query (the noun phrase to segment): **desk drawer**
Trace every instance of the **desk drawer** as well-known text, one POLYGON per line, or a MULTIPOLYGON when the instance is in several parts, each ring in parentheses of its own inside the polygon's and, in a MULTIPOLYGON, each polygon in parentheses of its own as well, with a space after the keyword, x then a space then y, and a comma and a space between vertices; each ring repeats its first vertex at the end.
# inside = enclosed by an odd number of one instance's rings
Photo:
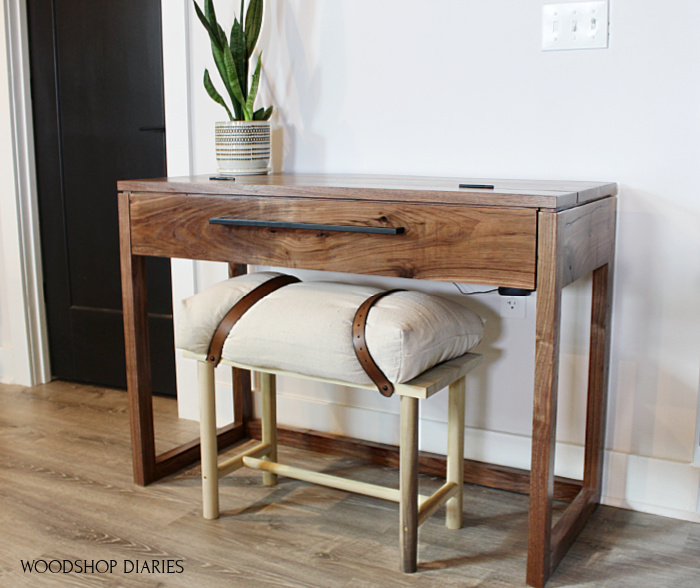
POLYGON ((135 193, 130 195, 131 239, 133 254, 175 257, 333 271, 488 284, 534 289, 536 262, 536 210, 523 209, 306 198, 286 198, 135 193), (275 226, 228 226, 209 223, 215 217, 254 221, 333 225, 341 230, 317 228, 282 228, 275 226), (395 234, 383 234, 341 231, 344 227, 403 228, 395 234))

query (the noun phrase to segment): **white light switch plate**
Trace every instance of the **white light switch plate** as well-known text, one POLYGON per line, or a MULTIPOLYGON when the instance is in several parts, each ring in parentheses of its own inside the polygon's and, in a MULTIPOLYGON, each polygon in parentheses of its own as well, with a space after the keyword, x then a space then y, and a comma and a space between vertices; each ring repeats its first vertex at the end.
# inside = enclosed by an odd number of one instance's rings
POLYGON ((608 48, 608 0, 553 4, 547 4, 542 6, 542 49, 546 51, 603 48, 608 48))

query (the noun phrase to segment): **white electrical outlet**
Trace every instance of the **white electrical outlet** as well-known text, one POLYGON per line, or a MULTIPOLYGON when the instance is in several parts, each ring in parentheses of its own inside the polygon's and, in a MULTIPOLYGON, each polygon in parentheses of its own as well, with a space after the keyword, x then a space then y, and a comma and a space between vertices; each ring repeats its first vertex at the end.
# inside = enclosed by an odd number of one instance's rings
POLYGON ((608 4, 607 0, 553 4, 547 4, 542 6, 542 49, 548 51, 603 48, 608 48, 608 4))
POLYGON ((504 318, 511 318, 526 319, 526 301, 525 297, 511 296, 510 297, 505 296, 501 297, 500 316, 504 318))

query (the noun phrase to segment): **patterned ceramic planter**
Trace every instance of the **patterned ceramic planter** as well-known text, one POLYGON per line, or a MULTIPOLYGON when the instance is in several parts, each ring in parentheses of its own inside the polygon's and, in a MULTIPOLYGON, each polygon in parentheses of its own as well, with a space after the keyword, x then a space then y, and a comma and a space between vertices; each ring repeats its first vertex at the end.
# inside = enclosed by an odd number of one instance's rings
POLYGON ((271 147, 270 136, 270 123, 266 121, 227 121, 216 123, 215 131, 216 151, 219 174, 228 176, 243 175, 265 174, 269 172, 271 147))

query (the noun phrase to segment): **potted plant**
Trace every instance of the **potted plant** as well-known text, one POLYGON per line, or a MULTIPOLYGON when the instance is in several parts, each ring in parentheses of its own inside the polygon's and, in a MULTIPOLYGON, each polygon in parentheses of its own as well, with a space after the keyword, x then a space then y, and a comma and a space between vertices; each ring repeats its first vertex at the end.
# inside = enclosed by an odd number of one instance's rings
POLYGON ((204 86, 209 96, 226 110, 229 120, 216 123, 215 139, 219 173, 223 175, 262 174, 269 172, 270 152, 270 126, 269 119, 273 110, 272 106, 255 110, 254 104, 258 90, 261 71, 261 55, 259 55, 253 74, 249 76, 249 66, 261 29, 263 14, 263 0, 251 0, 245 12, 245 0, 241 0, 240 19, 235 18, 228 38, 217 20, 213 0, 204 0, 204 10, 193 0, 197 15, 209 35, 215 64, 232 108, 213 84, 208 69, 204 73, 204 86))

